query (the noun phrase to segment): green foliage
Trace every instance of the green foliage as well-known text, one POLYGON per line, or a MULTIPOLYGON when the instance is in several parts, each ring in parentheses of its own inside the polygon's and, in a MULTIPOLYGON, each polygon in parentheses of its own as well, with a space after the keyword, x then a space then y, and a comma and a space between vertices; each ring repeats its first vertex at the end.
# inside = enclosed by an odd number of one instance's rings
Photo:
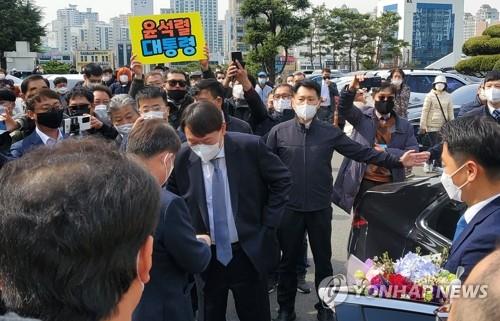
POLYGON ((492 70, 500 70, 500 58, 495 64, 492 70))
POLYGON ((71 65, 69 64, 63 63, 56 61, 51 61, 42 65, 45 73, 50 74, 68 74, 71 67, 71 65))
POLYGON ((245 42, 251 46, 251 50, 248 56, 248 62, 262 65, 262 69, 268 73, 271 81, 274 81, 276 74, 280 72, 275 70, 275 57, 279 53, 279 49, 283 49, 288 57, 288 49, 297 44, 305 38, 307 29, 310 24, 310 20, 305 11, 311 6, 308 0, 292 0, 284 2, 279 0, 244 0, 241 6, 240 11, 242 16, 247 19, 247 23, 245 27, 245 42))
POLYGON ((500 24, 496 24, 489 27, 483 32, 483 35, 487 36, 496 37, 500 37, 500 24))
POLYGON ((364 59, 361 63, 362 66, 364 70, 372 70, 377 68, 377 63, 371 59, 364 59))
POLYGON ((500 37, 492 37, 488 35, 483 36, 475 37, 469 39, 464 43, 463 48, 463 53, 469 56, 473 56, 495 54, 500 53, 500 37))
POLYGON ((499 64, 500 60, 500 54, 495 55, 485 55, 472 57, 468 59, 460 61, 455 67, 458 72, 466 74, 471 74, 484 73, 493 70, 495 66, 499 64))
POLYGON ((3 51, 15 51, 15 41, 26 41, 30 42, 31 51, 38 51, 41 44, 40 38, 45 35, 45 27, 41 26, 42 14, 40 8, 33 3, 35 2, 28 0, 2 0, 0 3, 0 10, 1 14, 0 25, 1 34, 0 41, 0 51, 3 55, 3 51))

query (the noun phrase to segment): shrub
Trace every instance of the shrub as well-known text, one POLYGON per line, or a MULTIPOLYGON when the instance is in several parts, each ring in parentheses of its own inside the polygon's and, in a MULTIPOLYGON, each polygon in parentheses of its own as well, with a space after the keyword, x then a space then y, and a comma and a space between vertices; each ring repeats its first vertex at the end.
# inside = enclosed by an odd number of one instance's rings
POLYGON ((500 54, 495 55, 477 56, 464 60, 460 61, 455 67, 456 70, 462 73, 467 74, 473 74, 484 73, 493 70, 496 66, 500 64, 500 54))
POLYGON ((487 35, 493 37, 499 37, 500 39, 500 24, 496 24, 489 27, 483 32, 483 35, 487 35))
POLYGON ((496 54, 500 53, 500 38, 494 38, 488 35, 483 36, 475 37, 469 39, 464 43, 463 48, 463 53, 469 56, 487 55, 492 54, 496 54))

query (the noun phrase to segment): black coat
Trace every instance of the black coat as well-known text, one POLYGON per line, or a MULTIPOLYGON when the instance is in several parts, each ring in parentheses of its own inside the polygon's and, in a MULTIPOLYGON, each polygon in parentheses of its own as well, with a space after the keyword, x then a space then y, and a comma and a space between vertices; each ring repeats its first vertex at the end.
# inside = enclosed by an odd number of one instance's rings
MULTIPOLYGON (((279 258, 279 249, 275 230, 279 225, 287 202, 291 184, 290 172, 277 156, 271 152, 258 136, 228 132, 224 139, 224 149, 231 200, 239 242, 243 250, 250 259, 257 271, 264 275, 277 266, 279 258)), ((206 203, 203 172, 201 159, 191 151, 188 145, 184 144, 176 157, 174 171, 169 181, 168 189, 184 198, 188 205, 197 234, 210 234, 208 211, 206 203)))
POLYGON ((190 220, 190 214, 183 199, 168 191, 162 189, 161 198, 161 209, 160 220, 154 236, 153 263, 150 273, 151 279, 146 285, 140 302, 133 314, 133 321, 190 321, 194 320, 191 298, 191 289, 195 283, 190 281, 190 274, 201 273, 209 264, 211 257, 211 251, 209 246, 196 239, 196 235, 190 220))

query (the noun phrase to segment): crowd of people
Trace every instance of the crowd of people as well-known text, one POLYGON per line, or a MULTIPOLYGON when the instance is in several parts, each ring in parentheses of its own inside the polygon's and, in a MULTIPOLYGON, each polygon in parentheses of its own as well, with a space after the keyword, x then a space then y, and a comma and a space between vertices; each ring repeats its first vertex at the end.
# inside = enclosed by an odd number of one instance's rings
MULTIPOLYGON (((407 121, 410 92, 402 69, 391 70, 390 77, 368 93, 361 86, 365 77, 357 75, 347 87, 337 89, 328 68, 323 69, 321 85, 298 72, 283 79, 283 83, 272 84, 265 72, 259 72, 256 79, 236 60, 225 70, 212 71, 207 59, 200 61, 200 71, 189 74, 160 66, 145 74, 143 65, 133 57, 129 66, 115 72, 92 63, 84 67, 83 81, 69 90, 65 78, 55 78, 52 88, 44 77, 35 73, 23 80, 18 96, 9 85, 0 89, 1 130, 0 211, 0 288, 6 311, 44 321, 89 320, 182 320, 225 321, 229 290, 232 294, 240 321, 271 321, 268 292, 277 291, 278 321, 294 321, 296 292, 312 292, 305 281, 308 239, 315 266, 314 284, 316 292, 322 280, 332 275, 332 201, 358 221, 364 216, 356 209, 364 192, 377 185, 406 180, 408 168, 427 164, 432 152, 420 151, 412 125, 407 121), (332 173, 331 160, 335 150, 345 157, 335 182, 332 173), (22 98, 24 110, 16 114, 13 109, 18 98, 22 98), (347 121, 353 128, 351 138, 342 131, 347 121)), ((442 153, 443 184, 452 199, 465 202, 474 210, 459 221, 448 265, 451 271, 463 266, 467 276, 477 262, 494 250, 500 230, 499 136, 500 108, 500 72, 491 72, 485 79, 478 97, 484 102, 454 122, 445 78, 439 75, 424 104, 420 131, 431 136, 432 148, 442 153)), ((318 321, 334 320, 333 312, 318 300, 316 307, 318 321)))

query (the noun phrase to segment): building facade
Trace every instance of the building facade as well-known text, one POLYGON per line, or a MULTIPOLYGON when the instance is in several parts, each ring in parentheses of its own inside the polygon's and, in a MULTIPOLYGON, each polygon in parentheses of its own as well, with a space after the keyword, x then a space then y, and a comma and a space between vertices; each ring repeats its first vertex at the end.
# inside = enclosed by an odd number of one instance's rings
POLYGON ((463 32, 464 38, 464 42, 473 37, 476 35, 476 21, 475 16, 470 13, 465 13, 464 16, 464 34, 463 32))
POLYGON ((154 13, 154 1, 152 0, 131 0, 131 12, 133 16, 150 15, 154 13))
POLYGON ((410 47, 407 50, 406 54, 410 62, 418 68, 430 67, 434 68, 438 68, 454 66, 460 60, 462 52, 464 24, 463 18, 464 14, 464 4, 462 0, 380 0, 378 4, 378 16, 387 11, 397 12, 401 17, 399 24, 398 38, 410 43, 410 47))
POLYGON ((81 71, 84 66, 90 63, 95 63, 99 64, 103 68, 114 68, 113 53, 111 50, 79 50, 75 52, 75 63, 77 71, 81 71))
POLYGON ((486 21, 491 20, 489 21, 493 22, 499 21, 499 12, 496 8, 492 8, 491 6, 487 4, 483 4, 477 12, 476 15, 477 20, 482 21, 486 21))

